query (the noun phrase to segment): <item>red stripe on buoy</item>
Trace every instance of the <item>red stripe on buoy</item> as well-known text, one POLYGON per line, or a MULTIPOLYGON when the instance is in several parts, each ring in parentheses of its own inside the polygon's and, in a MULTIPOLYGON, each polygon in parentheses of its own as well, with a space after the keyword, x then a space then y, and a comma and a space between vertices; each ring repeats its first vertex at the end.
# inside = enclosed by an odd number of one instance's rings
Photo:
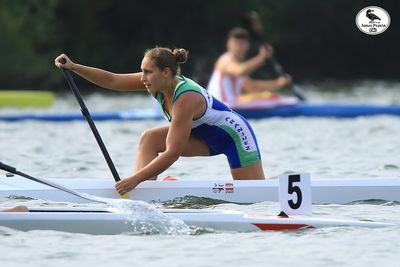
POLYGON ((264 231, 271 230, 292 230, 305 229, 316 228, 314 227, 309 225, 303 224, 257 224, 253 223, 255 226, 264 231))

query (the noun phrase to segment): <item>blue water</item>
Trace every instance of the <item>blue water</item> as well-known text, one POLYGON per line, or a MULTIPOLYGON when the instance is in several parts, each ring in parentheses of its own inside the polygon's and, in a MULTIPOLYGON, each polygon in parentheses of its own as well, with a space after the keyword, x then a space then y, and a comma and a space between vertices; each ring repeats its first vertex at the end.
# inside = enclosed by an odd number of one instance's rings
MULTIPOLYGON (((20 232, 7 229, 0 229, 1 266, 138 266, 263 266, 267 265, 290 266, 396 266, 400 259, 398 252, 400 245, 400 228, 370 229, 341 227, 293 232, 224 233, 218 232, 186 234, 94 236, 46 231, 20 232)), ((311 173, 312 179, 339 178, 400 177, 399 139, 400 117, 381 116, 354 119, 308 118, 270 119, 250 121, 258 137, 266 173, 271 177, 286 171, 306 171, 311 173)), ((81 178, 112 178, 90 131, 85 122, 73 122, 63 123, 26 121, 15 123, 0 122, 0 160, 38 177, 81 178)), ((400 83, 373 82, 366 81, 352 84, 303 85, 310 98, 317 102, 400 103, 400 83)), ((136 147, 141 133, 148 128, 164 125, 164 121, 116 122, 97 122, 99 130, 122 177, 130 175, 133 169, 136 147)), ((400 203, 365 202, 345 205, 318 205, 313 207, 314 214, 318 216, 346 218, 400 223, 400 203)), ((222 155, 211 159, 207 158, 182 158, 161 176, 172 175, 184 180, 197 179, 222 179, 230 177, 228 165, 222 155)), ((93 111, 127 109, 137 107, 148 107, 153 104, 147 97, 130 94, 108 94, 99 92, 85 97, 89 109, 93 111)), ((277 203, 264 202, 251 205, 222 204, 210 206, 219 209, 232 209, 261 214, 275 214, 280 210, 277 203)), ((68 93, 58 95, 55 105, 44 112, 78 111, 77 105, 72 97, 68 93)), ((24 200, 27 206, 55 205, 45 200, 24 200)), ((19 199, 1 199, 0 206, 6 207, 21 203, 19 199)), ((0 113, 28 112, 31 110, 2 109, 0 113)))

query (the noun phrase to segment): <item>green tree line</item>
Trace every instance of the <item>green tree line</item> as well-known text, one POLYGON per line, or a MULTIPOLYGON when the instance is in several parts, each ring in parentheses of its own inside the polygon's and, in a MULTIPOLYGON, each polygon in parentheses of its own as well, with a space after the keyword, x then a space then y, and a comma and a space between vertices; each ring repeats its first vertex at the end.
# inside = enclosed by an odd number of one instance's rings
MULTIPOLYGON (((364 0, 329 0, 325 1, 315 0, 298 1, 292 0, 249 0, 245 1, 233 0, 208 1, 200 0, 150 1, 128 0, 0 0, 0 88, 56 88, 65 87, 62 75, 53 66, 54 57, 63 52, 67 53, 75 61, 117 72, 139 71, 140 61, 146 48, 157 46, 184 47, 190 51, 190 57, 183 69, 184 74, 196 79, 205 85, 212 71, 213 65, 217 57, 224 52, 227 31, 234 26, 241 26, 241 17, 244 12, 255 10, 259 13, 264 26, 264 33, 269 42, 275 47, 275 54, 287 71, 292 74, 297 81, 323 79, 398 79, 399 59, 399 48, 398 1, 379 1, 379 5, 388 11, 392 18, 392 24, 386 32, 377 36, 370 36, 360 32, 355 24, 355 17, 360 9, 377 3, 364 0)), ((258 44, 253 43, 254 52, 258 44)))

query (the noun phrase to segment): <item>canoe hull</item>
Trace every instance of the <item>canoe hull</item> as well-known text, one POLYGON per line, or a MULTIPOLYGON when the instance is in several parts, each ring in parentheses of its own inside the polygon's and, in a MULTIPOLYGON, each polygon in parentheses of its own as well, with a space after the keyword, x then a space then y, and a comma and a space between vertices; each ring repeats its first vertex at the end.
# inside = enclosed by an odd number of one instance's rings
MULTIPOLYGON (((182 220, 188 226, 221 231, 250 232, 255 231, 284 230, 295 230, 315 228, 343 226, 377 228, 395 226, 394 224, 351 220, 339 220, 304 216, 290 217, 250 215, 238 211, 216 210, 173 210, 163 210, 164 214, 176 219, 182 220)), ((48 230, 74 233, 95 234, 107 235, 127 233, 137 233, 140 228, 134 221, 130 220, 123 213, 113 212, 106 212, 103 210, 94 210, 90 213, 87 209, 80 213, 79 208, 63 211, 47 211, 43 209, 32 212, 23 213, 19 212, 5 213, 0 213, 0 226, 22 231, 41 230, 48 230)), ((157 224, 160 222, 148 220, 148 224, 157 224)))
MULTIPOLYGON (((267 201, 278 201, 278 190, 279 184, 277 179, 269 180, 231 180, 177 181, 147 181, 140 184, 136 189, 129 193, 130 199, 149 202, 156 201, 167 201, 187 196, 202 197, 236 203, 253 203, 267 201)), ((400 201, 400 178, 373 178, 369 179, 315 179, 311 180, 312 192, 312 201, 316 204, 323 204, 327 203, 342 204, 363 200, 380 199, 390 201, 400 201)), ((36 183, 20 177, 0 178, 0 198, 12 196, 19 196, 68 202, 80 203, 88 201, 41 184, 36 183)), ((94 195, 110 198, 120 198, 114 188, 114 182, 111 178, 107 179, 77 179, 47 179, 69 188, 94 195)))

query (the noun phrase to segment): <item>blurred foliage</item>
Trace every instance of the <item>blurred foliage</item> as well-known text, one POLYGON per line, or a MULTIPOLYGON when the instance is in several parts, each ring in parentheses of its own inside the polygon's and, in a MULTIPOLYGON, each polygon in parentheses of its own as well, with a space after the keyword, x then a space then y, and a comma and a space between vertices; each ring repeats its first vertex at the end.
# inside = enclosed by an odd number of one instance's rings
MULTIPOLYGON (((397 79, 399 67, 399 27, 396 21, 399 17, 399 4, 396 0, 379 1, 378 5, 386 9, 392 17, 392 24, 386 32, 377 36, 365 35, 358 30, 355 24, 355 16, 361 8, 377 3, 365 0, 329 0, 325 1, 313 0, 302 1, 286 0, 249 0, 245 1, 233 0, 208 1, 192 0, 149 1, 109 0, 0 0, 0 88, 52 88, 65 87, 62 75, 53 66, 53 60, 58 54, 65 52, 75 61, 117 72, 126 72, 139 71, 140 62, 145 49, 155 46, 183 47, 189 49, 190 57, 183 70, 184 74, 206 84, 216 58, 224 51, 227 31, 234 26, 241 26, 241 15, 245 12, 252 10, 258 11, 263 22, 265 36, 275 47, 276 56, 288 72, 292 74, 296 80, 335 79, 397 79)), ((254 43, 253 51, 257 51, 257 44, 254 43)))

